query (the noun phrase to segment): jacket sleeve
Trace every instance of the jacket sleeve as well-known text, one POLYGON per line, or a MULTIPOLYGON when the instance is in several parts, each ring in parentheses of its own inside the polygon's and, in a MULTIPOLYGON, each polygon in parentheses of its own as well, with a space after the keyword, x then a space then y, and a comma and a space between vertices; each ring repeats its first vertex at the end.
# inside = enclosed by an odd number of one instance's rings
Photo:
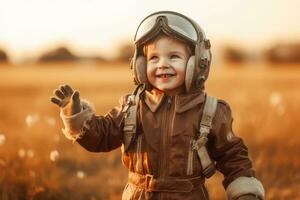
POLYGON ((226 190, 228 199, 235 199, 242 195, 249 194, 253 194, 257 196, 261 199, 265 198, 264 197, 264 191, 263 187, 259 181, 254 177, 254 171, 252 167, 252 163, 248 155, 248 150, 242 139, 237 136, 233 133, 232 126, 233 120, 230 107, 225 101, 219 100, 218 103, 217 108, 213 122, 212 134, 210 134, 211 139, 209 145, 210 152, 212 157, 216 162, 216 167, 224 176, 223 185, 226 190))
POLYGON ((122 142, 123 134, 123 122, 124 114, 122 110, 125 104, 128 95, 124 95, 126 96, 121 97, 119 101, 120 105, 113 108, 106 114, 103 116, 95 114, 93 107, 88 102, 84 101, 82 103, 82 111, 79 113, 72 116, 64 116, 61 112, 61 116, 63 120, 65 127, 63 131, 66 137, 74 142, 77 142, 83 147, 87 150, 93 152, 105 152, 110 151, 117 148, 121 146, 122 142))

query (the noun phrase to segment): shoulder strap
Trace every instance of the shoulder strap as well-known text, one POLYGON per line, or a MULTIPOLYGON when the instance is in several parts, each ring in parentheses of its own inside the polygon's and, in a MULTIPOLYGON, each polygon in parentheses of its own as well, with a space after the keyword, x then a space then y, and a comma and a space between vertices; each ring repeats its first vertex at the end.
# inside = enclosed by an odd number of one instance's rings
POLYGON ((211 177, 215 172, 216 171, 214 162, 211 159, 209 155, 207 150, 206 145, 208 139, 207 137, 212 127, 212 121, 214 117, 216 111, 218 100, 215 98, 207 95, 201 120, 200 125, 200 132, 197 142, 196 140, 193 146, 196 151, 197 149, 198 156, 202 165, 203 173, 207 179, 208 178, 211 177))
POLYGON ((123 132, 124 132, 123 138, 124 144, 124 151, 127 151, 130 145, 133 141, 135 137, 136 133, 137 123, 137 111, 141 93, 145 90, 145 84, 142 84, 138 85, 134 92, 128 97, 127 102, 122 111, 123 113, 127 113, 125 115, 123 132))
POLYGON ((206 99, 204 108, 200 124, 200 136, 206 136, 209 134, 210 130, 212 127, 212 121, 216 111, 217 105, 217 99, 211 96, 207 96, 206 99))

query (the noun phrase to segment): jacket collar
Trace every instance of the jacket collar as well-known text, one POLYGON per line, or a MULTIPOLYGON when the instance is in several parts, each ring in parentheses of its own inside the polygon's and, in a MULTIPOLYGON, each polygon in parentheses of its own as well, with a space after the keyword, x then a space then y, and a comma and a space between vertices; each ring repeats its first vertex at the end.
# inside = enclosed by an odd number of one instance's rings
MULTIPOLYGON (((186 111, 190 109, 203 102, 204 102, 205 98, 205 92, 202 90, 197 90, 187 94, 186 93, 182 94, 179 94, 175 96, 175 110, 177 113, 181 113, 186 111)), ((153 89, 150 91, 146 90, 144 94, 144 100, 145 102, 152 112, 156 112, 161 104, 162 104, 163 100, 167 95, 163 92, 159 90, 155 89, 153 89)))

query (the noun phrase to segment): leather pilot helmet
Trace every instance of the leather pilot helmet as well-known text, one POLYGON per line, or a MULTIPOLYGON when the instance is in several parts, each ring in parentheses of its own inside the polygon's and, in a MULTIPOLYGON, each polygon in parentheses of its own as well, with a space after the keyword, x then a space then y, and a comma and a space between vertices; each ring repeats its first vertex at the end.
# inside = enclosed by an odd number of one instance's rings
POLYGON ((162 32, 168 36, 182 40, 188 42, 186 43, 194 48, 194 54, 188 59, 185 80, 185 88, 187 93, 195 89, 204 87, 204 83, 208 77, 212 57, 210 49, 211 46, 209 40, 205 38, 205 33, 195 21, 179 13, 171 11, 160 11, 151 14, 142 20, 142 21, 139 25, 134 38, 135 46, 135 50, 133 58, 132 57, 131 67, 133 74, 135 83, 140 84, 145 83, 149 85, 146 72, 146 59, 143 50, 143 46, 162 32))

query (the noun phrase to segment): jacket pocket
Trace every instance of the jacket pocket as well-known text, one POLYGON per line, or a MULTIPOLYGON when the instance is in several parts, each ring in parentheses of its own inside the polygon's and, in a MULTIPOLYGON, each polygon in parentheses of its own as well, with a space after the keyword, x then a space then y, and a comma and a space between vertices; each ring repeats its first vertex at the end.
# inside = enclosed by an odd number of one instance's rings
POLYGON ((190 141, 188 153, 187 164, 187 169, 186 174, 189 176, 193 174, 193 168, 194 162, 193 164, 194 158, 193 142, 193 139, 190 140, 190 141))
POLYGON ((192 175, 194 170, 193 168, 194 162, 194 153, 192 149, 192 147, 193 133, 191 129, 184 129, 186 130, 182 130, 174 132, 171 137, 170 148, 169 150, 172 169, 172 175, 176 176, 180 176, 184 177, 188 175, 192 175))
POLYGON ((190 145, 190 140, 195 138, 195 132, 193 127, 189 127, 189 128, 182 129, 177 131, 174 131, 171 135, 172 143, 177 146, 181 146, 181 150, 183 150, 182 148, 188 149, 190 145))

